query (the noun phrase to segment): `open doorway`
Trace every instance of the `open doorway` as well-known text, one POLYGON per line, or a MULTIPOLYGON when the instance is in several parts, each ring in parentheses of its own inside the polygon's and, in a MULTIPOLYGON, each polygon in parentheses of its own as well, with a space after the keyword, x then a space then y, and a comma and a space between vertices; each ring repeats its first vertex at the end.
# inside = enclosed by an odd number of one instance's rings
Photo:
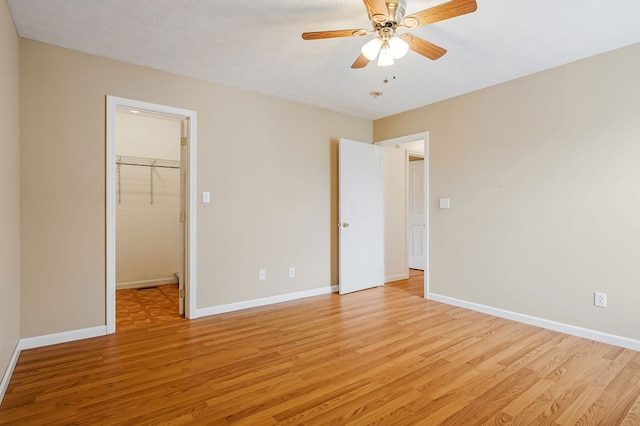
POLYGON ((407 148, 407 207, 406 211, 407 223, 407 248, 408 278, 401 282, 401 288, 411 294, 424 297, 424 275, 426 259, 425 255, 426 241, 425 205, 424 195, 425 173, 425 162, 423 149, 418 152, 407 148))
POLYGON ((428 293, 428 215, 427 211, 428 201, 428 135, 425 133, 377 143, 383 147, 385 191, 385 286, 407 292, 424 298, 428 293))
POLYGON ((119 107, 116 111, 115 135, 116 199, 116 330, 136 328, 180 318, 184 311, 180 290, 181 261, 184 257, 184 247, 181 242, 183 233, 180 215, 184 198, 181 182, 181 141, 184 118, 170 116, 119 107))
MULTIPOLYGON (((107 96, 106 191, 107 206, 106 219, 107 246, 106 255, 106 313, 107 333, 113 333, 116 329, 116 289, 137 291, 132 295, 136 302, 143 305, 146 300, 159 315, 189 316, 195 309, 195 276, 190 272, 195 270, 195 122, 195 112, 156 104, 107 96), (165 304, 168 308, 164 314, 160 306, 165 304)), ((141 321, 151 312, 139 312, 141 321)))

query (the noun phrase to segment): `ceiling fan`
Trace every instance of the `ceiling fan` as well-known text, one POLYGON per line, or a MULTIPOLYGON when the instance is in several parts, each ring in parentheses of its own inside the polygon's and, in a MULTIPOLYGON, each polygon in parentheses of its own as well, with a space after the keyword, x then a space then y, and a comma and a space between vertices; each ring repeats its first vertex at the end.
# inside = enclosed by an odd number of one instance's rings
POLYGON ((311 40, 355 36, 363 36, 377 32, 377 36, 362 47, 362 52, 350 68, 363 68, 378 57, 377 65, 382 66, 389 66, 394 64, 394 60, 403 57, 410 49, 434 61, 446 53, 445 49, 409 33, 398 34, 397 30, 401 28, 411 29, 473 12, 478 8, 475 0, 452 0, 407 16, 405 16, 405 0, 364 0, 373 29, 369 31, 362 29, 354 29, 308 32, 302 34, 303 40, 311 40))

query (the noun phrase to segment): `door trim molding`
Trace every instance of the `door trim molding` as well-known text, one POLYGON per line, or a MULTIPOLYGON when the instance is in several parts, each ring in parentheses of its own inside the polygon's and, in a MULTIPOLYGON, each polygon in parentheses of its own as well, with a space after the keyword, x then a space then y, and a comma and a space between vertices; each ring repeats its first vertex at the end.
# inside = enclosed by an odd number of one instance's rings
POLYGON ((116 207, 115 162, 115 131, 116 109, 120 107, 180 118, 188 119, 189 125, 189 130, 187 138, 187 157, 186 162, 187 172, 186 215, 187 219, 186 236, 187 241, 185 253, 185 318, 191 318, 195 314, 197 305, 196 266, 196 159, 196 143, 197 115, 195 111, 141 101, 106 95, 106 147, 105 151, 106 181, 105 189, 106 207, 106 222, 105 226, 106 240, 106 269, 105 273, 106 285, 106 334, 115 333, 115 306, 116 272, 115 241, 116 221, 115 217, 116 207))
POLYGON ((424 264, 425 268, 424 279, 424 297, 429 299, 429 281, 430 277, 429 258, 429 242, 430 238, 429 217, 429 182, 430 166, 429 143, 429 132, 427 131, 417 133, 380 141, 373 143, 375 144, 384 147, 422 140, 424 144, 425 176, 425 191, 424 200, 425 224, 426 234, 424 251, 425 255, 425 260, 424 264))

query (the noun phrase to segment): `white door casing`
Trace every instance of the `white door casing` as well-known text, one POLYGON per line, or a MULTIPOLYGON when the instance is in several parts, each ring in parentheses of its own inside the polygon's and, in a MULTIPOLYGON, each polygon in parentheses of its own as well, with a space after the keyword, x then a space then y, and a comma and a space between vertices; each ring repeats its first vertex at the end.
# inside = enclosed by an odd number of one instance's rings
POLYGON ((424 180, 425 163, 423 159, 416 161, 409 161, 408 166, 408 207, 407 211, 408 215, 408 263, 410 269, 425 270, 425 232, 424 209, 425 204, 424 199, 424 180))
POLYGON ((382 151, 379 146, 340 138, 339 146, 339 293, 343 294, 383 285, 384 245, 382 151))
POLYGON ((180 239, 179 243, 181 248, 180 252, 178 280, 179 293, 178 309, 181 316, 185 316, 185 268, 186 254, 188 249, 186 245, 187 209, 186 203, 187 185, 187 145, 189 130, 189 120, 184 118, 181 122, 180 161, 180 216, 178 221, 180 232, 179 230, 180 239))
POLYGON ((185 185, 185 228, 184 272, 181 276, 185 293, 184 313, 187 318, 191 318, 196 312, 196 212, 196 139, 197 115, 195 111, 112 96, 107 96, 106 103, 106 144, 105 155, 106 179, 105 188, 106 198, 105 202, 106 208, 106 295, 105 319, 107 335, 115 332, 115 283, 116 279, 115 244, 116 225, 115 220, 116 203, 115 154, 115 129, 116 111, 118 107, 165 115, 184 119, 188 122, 186 155, 184 155, 185 185))

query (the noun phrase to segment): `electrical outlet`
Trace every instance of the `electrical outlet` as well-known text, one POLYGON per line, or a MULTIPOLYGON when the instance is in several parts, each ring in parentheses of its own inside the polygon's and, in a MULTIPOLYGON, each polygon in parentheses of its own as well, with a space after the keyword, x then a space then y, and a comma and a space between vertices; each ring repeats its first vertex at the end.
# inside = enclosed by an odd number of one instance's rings
POLYGON ((605 308, 607 303, 607 293, 595 292, 594 295, 594 304, 596 307, 600 307, 605 308))
POLYGON ((294 278, 295 276, 295 269, 294 267, 290 267, 289 270, 289 276, 290 278, 294 278))
POLYGON ((266 280, 266 269, 260 269, 259 268, 258 279, 262 281, 262 280, 266 280))

